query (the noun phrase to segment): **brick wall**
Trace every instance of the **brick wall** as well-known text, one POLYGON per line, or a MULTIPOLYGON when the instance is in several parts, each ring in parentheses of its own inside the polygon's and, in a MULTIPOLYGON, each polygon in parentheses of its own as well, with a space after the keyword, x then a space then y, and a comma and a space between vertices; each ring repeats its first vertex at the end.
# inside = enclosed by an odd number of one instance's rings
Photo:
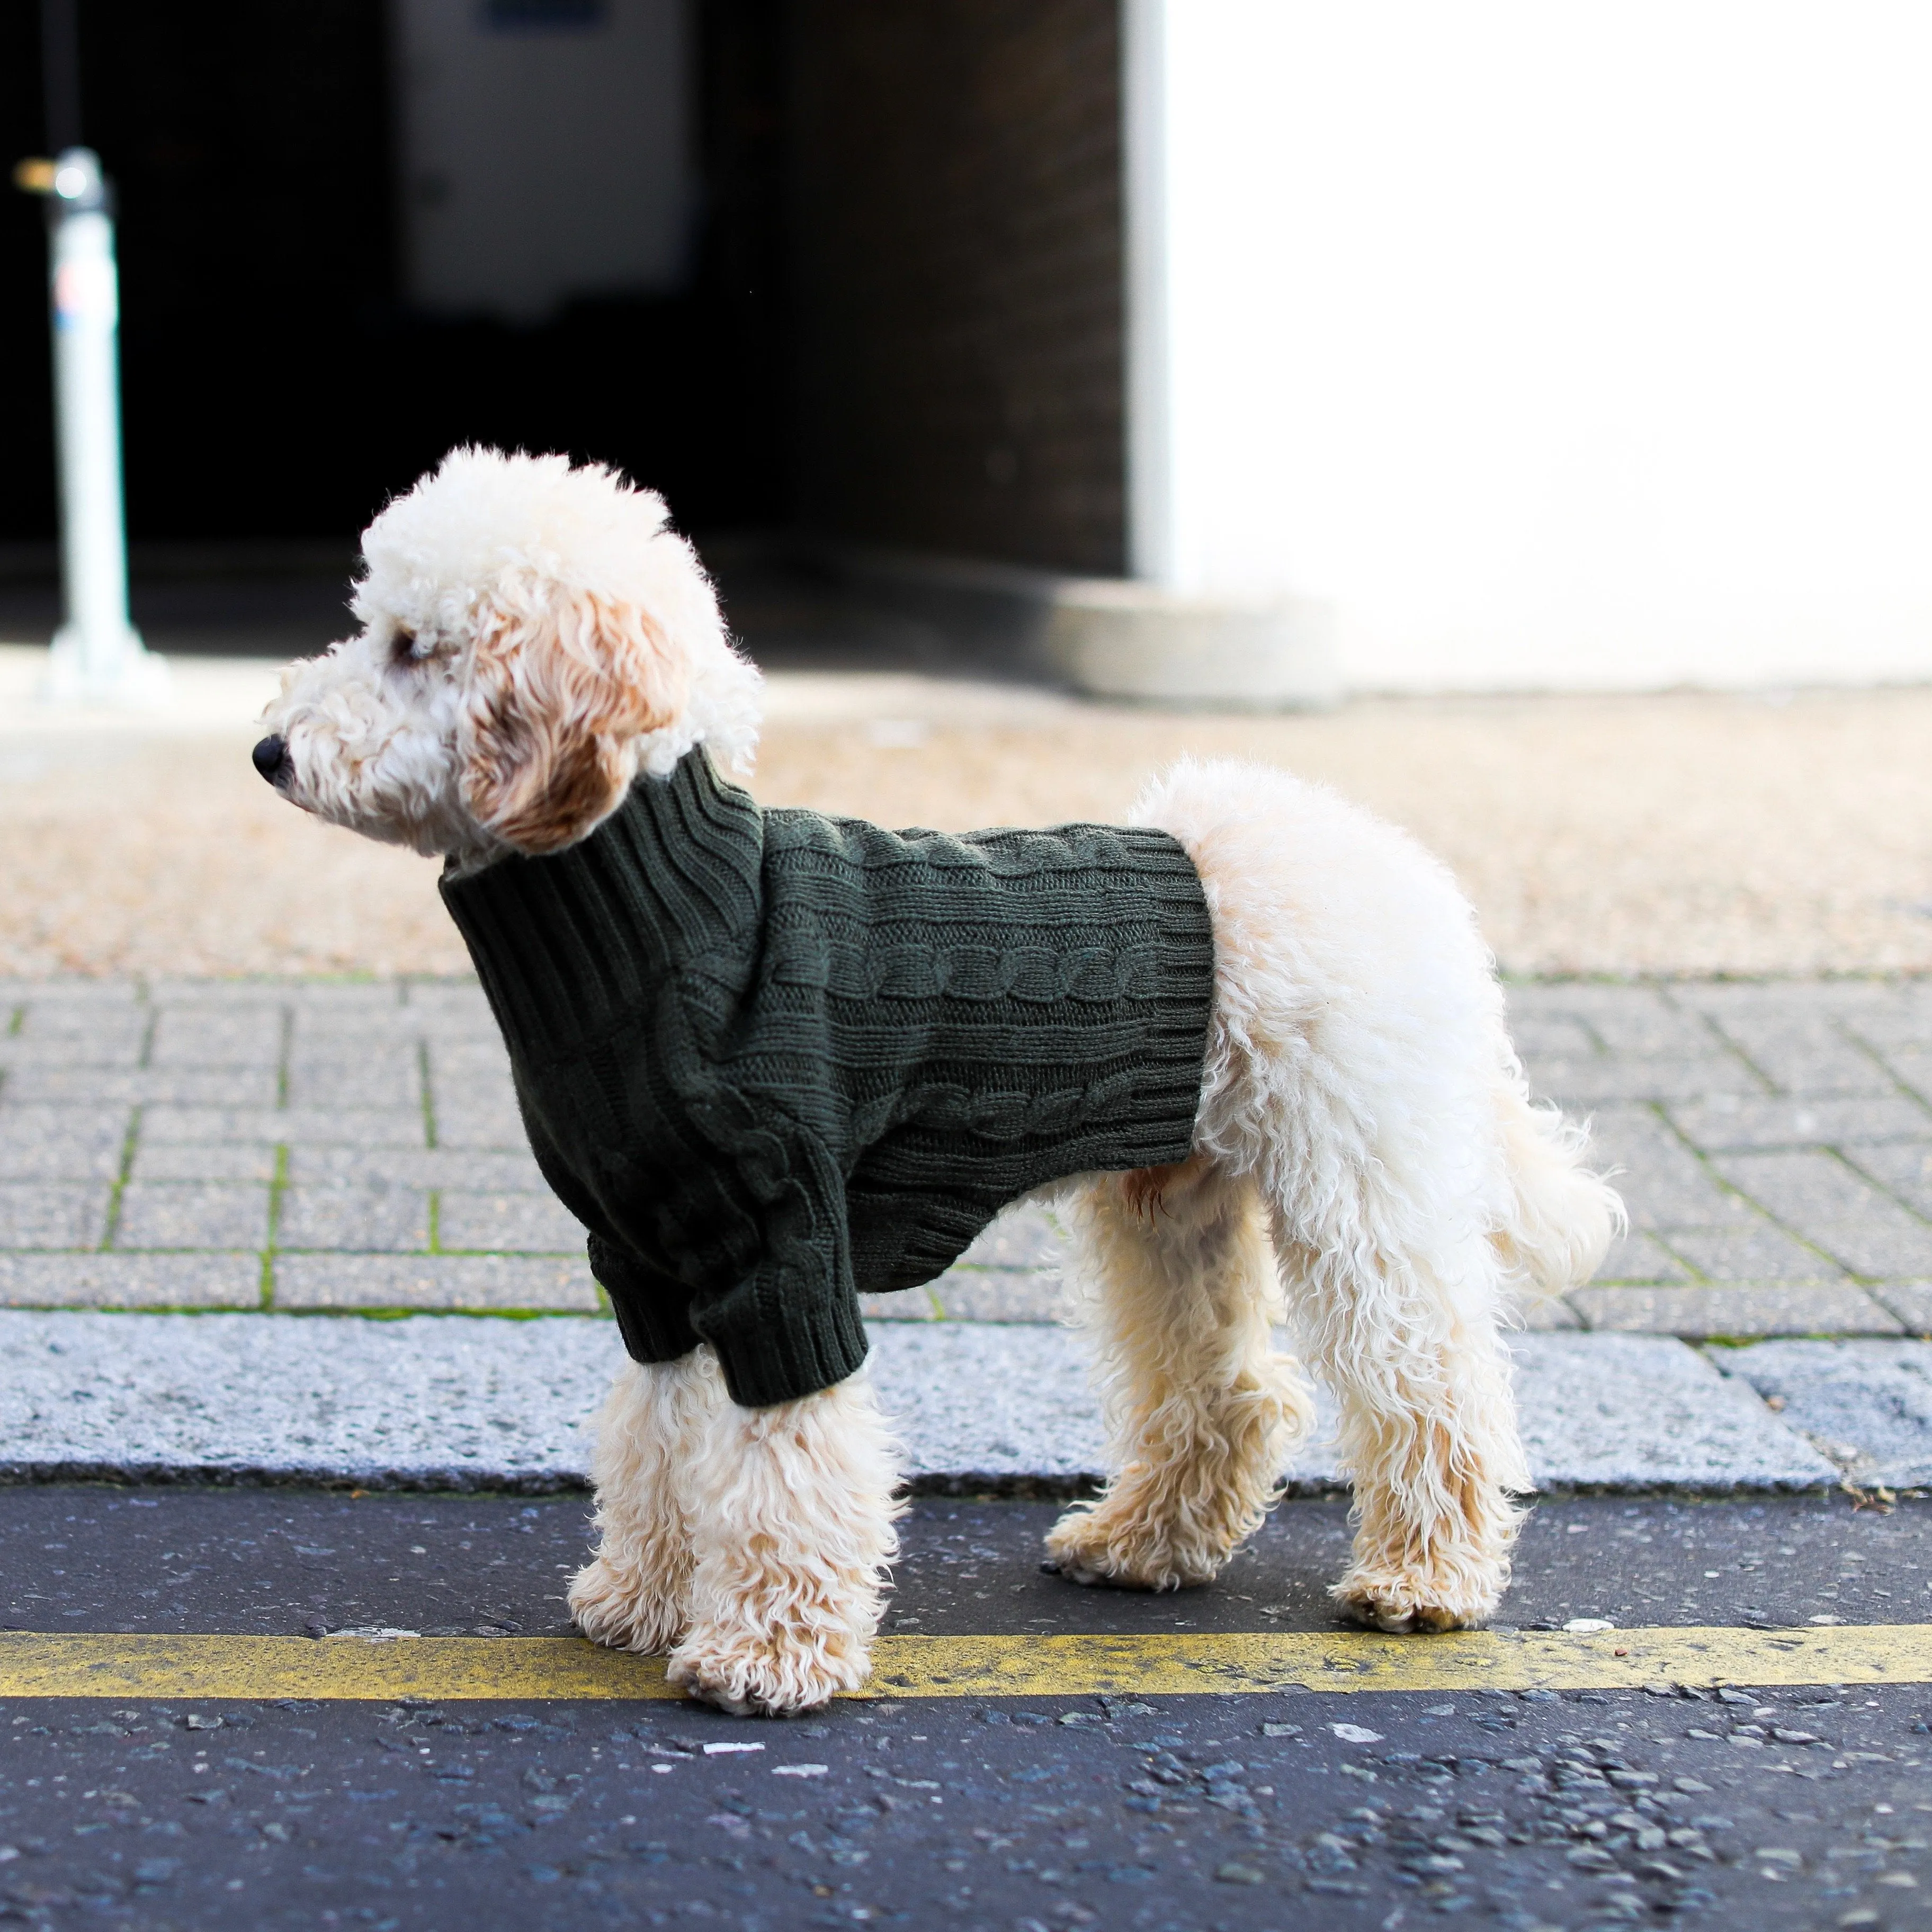
POLYGON ((1120 162, 1118 0, 794 0, 791 145, 797 400, 795 478, 802 519, 812 529, 848 539, 1078 571, 1118 572, 1124 554, 1120 162))

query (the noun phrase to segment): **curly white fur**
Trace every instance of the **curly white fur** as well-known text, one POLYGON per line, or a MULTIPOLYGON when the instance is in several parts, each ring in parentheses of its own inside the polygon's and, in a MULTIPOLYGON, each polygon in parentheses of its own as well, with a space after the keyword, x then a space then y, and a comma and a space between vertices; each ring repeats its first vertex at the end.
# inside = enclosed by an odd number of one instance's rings
POLYGON ((1294 1362, 1274 1352, 1270 1328, 1280 1304, 1262 1204, 1252 1184, 1208 1161, 1192 1161, 1143 1188, 1136 1176, 1096 1176, 1065 1202, 1083 1259, 1084 1312, 1096 1338, 1114 1475, 1102 1498, 1070 1511, 1047 1539, 1051 1561, 1070 1580, 1162 1590, 1208 1582, 1264 1518, 1292 1448, 1312 1420, 1312 1404, 1294 1362))
MULTIPOLYGON (((1622 1213, 1615 1194, 1582 1168, 1583 1133, 1529 1102, 1490 958, 1450 874, 1411 840, 1323 789, 1258 765, 1182 763, 1150 789, 1132 815, 1178 838, 1199 869, 1216 937, 1214 1013, 1192 1156, 1178 1168, 1070 1182, 1118 1472, 1097 1503, 1071 1510, 1048 1539, 1054 1564, 1070 1580, 1163 1589, 1208 1581, 1261 1521, 1310 1406, 1298 1366, 1271 1348, 1270 1324, 1284 1312, 1309 1362, 1336 1391, 1357 1497, 1354 1556, 1334 1592, 1346 1613, 1390 1630, 1446 1628, 1481 1621, 1504 1588, 1526 1470, 1500 1331, 1516 1293, 1558 1292, 1593 1272, 1622 1213)), ((756 742, 758 676, 728 645, 708 581, 654 496, 563 460, 464 450, 383 513, 365 536, 359 636, 288 672, 257 759, 294 802, 365 834, 478 866, 508 851, 552 851, 594 830, 640 770, 663 772, 696 742, 742 770, 756 742)), ((896 1455, 862 1376, 801 1401, 752 1412, 732 1406, 708 1349, 675 1364, 624 1369, 598 1420, 597 1556, 572 1583, 571 1604, 586 1635, 632 1650, 670 1649, 672 1679, 733 1711, 800 1712, 862 1682, 894 1540, 896 1455)))
MULTIPOLYGON (((705 1435, 683 1472, 683 1492, 694 1554, 688 1629, 668 1659, 668 1676, 694 1696, 737 1714, 798 1714, 865 1682, 888 1568, 896 1552, 899 1456, 862 1370, 834 1388, 796 1401, 751 1411, 721 1401, 712 1407, 705 1435)), ((722 1377, 708 1348, 695 1352, 722 1388, 722 1377)))
POLYGON ((1195 1155, 1255 1184, 1268 1208, 1292 1326, 1342 1405, 1341 1446, 1355 1479, 1358 1532, 1351 1569, 1334 1591, 1345 1612, 1389 1630, 1453 1628, 1486 1618, 1505 1588, 1517 1514, 1509 1496, 1529 1490, 1500 1331, 1512 1287, 1559 1290, 1594 1273, 1622 1213, 1614 1192, 1580 1167, 1582 1137, 1532 1104, 1504 1025, 1502 994, 1469 908, 1448 872, 1412 840, 1323 788, 1256 764, 1181 763, 1142 796, 1132 818, 1172 832, 1200 870, 1216 934, 1215 1003, 1195 1155))
MULTIPOLYGON (((262 722, 286 747, 280 788, 305 810, 368 836, 474 866, 512 849, 550 849, 507 832, 476 808, 478 736, 511 694, 517 670, 556 664, 566 641, 595 631, 592 613, 627 612, 649 622, 638 650, 674 668, 679 687, 674 710, 642 718, 612 746, 597 812, 569 828, 579 838, 616 805, 638 770, 664 773, 700 740, 728 769, 748 770, 758 736, 760 678, 727 639, 711 586, 688 544, 666 528, 663 500, 595 466, 573 469, 562 456, 530 458, 465 448, 382 512, 363 536, 364 572, 351 602, 364 628, 322 656, 292 664, 262 722)), ((587 742, 604 731, 598 705, 622 690, 617 680, 610 692, 577 692, 584 715, 545 719, 587 742)))
POLYGON ((678 1642, 688 1624, 693 1546, 685 1476, 700 1453, 714 1412, 726 1400, 722 1379, 708 1350, 700 1349, 676 1363, 627 1365, 620 1371, 596 1420, 591 1473, 598 1502, 594 1523, 599 1539, 597 1556, 572 1579, 567 1600, 580 1629, 595 1642, 644 1654, 662 1654, 678 1642))

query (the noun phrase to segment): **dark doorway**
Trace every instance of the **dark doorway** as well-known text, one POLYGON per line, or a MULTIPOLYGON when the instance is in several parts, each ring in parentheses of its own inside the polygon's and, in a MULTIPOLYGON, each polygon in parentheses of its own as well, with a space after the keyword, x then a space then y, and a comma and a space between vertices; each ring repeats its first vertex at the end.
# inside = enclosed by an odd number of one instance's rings
MULTIPOLYGON (((1123 547, 1117 0, 476 0, 460 19, 500 34, 499 68, 656 7, 680 8, 688 208, 676 272, 649 286, 594 288, 512 313, 425 299, 416 218, 448 188, 411 116, 418 0, 78 0, 82 135, 100 153, 119 197, 127 496, 138 602, 166 623, 161 578, 278 572, 340 582, 366 520, 454 442, 477 440, 605 460, 664 493, 682 528, 924 550, 1065 570, 1118 571, 1123 547)), ((55 518, 43 244, 37 205, 9 193, 0 234, 0 446, 1 606, 50 599, 55 518)), ((0 5, 0 104, 8 161, 43 146, 39 4, 0 5)), ((516 129, 516 104, 500 102, 493 129, 516 129)))

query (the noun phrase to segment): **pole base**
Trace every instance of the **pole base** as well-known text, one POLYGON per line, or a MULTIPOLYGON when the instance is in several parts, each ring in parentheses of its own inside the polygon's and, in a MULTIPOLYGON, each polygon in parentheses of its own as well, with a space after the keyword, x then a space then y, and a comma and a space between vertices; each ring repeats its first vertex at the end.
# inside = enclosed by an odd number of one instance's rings
POLYGON ((100 706, 133 709, 157 709, 167 700, 171 686, 166 658, 147 650, 138 632, 129 626, 106 638, 86 636, 71 626, 63 626, 54 638, 41 695, 44 703, 61 706, 100 706))
POLYGON ((1170 708, 1269 711, 1328 708, 1340 701, 1343 686, 1331 639, 1330 612, 1326 604, 1297 598, 1252 603, 1182 597, 1136 581, 1076 579, 1060 587, 1049 622, 1045 646, 1058 671, 1078 689, 1096 695, 1170 708))

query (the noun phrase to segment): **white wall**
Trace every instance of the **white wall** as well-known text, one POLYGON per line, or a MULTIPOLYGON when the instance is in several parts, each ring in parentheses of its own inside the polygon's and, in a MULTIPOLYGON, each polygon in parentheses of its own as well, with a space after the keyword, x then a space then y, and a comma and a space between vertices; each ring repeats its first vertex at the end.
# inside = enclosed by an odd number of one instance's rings
POLYGON ((1333 599, 1348 680, 1358 688, 1603 687, 1932 677, 1932 6, 1909 0, 1127 0, 1134 544, 1139 574, 1196 594, 1293 593, 1333 599))
POLYGON ((685 278, 693 190, 691 143, 692 52, 684 0, 394 0, 406 282, 411 303, 431 314, 539 322, 572 296, 666 292, 685 278))

